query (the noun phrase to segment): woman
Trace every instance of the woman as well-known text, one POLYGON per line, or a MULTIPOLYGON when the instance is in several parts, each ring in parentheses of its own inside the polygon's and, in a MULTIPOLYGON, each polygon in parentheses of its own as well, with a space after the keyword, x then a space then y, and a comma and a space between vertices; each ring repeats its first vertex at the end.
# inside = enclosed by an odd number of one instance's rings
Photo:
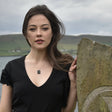
POLYGON ((8 63, 2 73, 1 82, 2 83, 3 83, 2 89, 2 93, 0 107, 0 112, 13 112, 11 111, 18 112, 71 112, 75 106, 74 107, 76 100, 76 80, 75 76, 76 64, 76 60, 75 58, 74 62, 72 57, 66 54, 62 54, 57 48, 57 44, 60 39, 61 39, 63 31, 63 26, 61 22, 60 22, 53 12, 48 9, 47 6, 43 5, 39 5, 30 9, 27 13, 24 20, 23 27, 23 34, 25 37, 31 49, 28 55, 22 57, 18 59, 13 60, 8 63))

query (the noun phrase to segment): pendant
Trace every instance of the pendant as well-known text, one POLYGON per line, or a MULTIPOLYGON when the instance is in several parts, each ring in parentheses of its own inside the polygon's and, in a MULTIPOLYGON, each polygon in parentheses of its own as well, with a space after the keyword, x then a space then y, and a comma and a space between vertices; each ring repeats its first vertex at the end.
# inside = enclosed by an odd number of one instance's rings
POLYGON ((39 70, 37 70, 37 74, 41 74, 41 71, 39 70))

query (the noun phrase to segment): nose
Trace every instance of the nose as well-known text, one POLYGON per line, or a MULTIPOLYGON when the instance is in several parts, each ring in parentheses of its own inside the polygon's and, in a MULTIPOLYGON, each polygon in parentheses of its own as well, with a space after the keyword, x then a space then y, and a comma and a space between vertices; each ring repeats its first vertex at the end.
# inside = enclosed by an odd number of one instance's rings
POLYGON ((37 37, 41 37, 42 36, 41 32, 42 31, 38 28, 36 32, 37 37))

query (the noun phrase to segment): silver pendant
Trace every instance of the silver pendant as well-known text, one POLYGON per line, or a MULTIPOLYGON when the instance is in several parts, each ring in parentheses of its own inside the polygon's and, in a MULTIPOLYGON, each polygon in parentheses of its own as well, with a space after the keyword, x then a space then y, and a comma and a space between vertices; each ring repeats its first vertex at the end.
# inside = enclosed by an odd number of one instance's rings
POLYGON ((41 74, 41 71, 39 70, 37 70, 37 74, 41 74))

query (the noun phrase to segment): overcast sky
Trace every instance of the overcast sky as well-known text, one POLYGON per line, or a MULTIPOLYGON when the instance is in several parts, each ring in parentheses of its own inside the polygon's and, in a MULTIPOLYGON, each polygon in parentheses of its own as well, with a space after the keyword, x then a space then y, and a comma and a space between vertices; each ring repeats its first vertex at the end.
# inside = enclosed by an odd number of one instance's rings
POLYGON ((79 34, 89 34, 108 35, 112 35, 112 0, 0 0, 0 35, 3 34, 21 33, 22 25, 24 17, 26 13, 31 7, 36 5, 39 4, 45 4, 62 20, 65 26, 66 30, 66 34, 74 35, 79 34))

